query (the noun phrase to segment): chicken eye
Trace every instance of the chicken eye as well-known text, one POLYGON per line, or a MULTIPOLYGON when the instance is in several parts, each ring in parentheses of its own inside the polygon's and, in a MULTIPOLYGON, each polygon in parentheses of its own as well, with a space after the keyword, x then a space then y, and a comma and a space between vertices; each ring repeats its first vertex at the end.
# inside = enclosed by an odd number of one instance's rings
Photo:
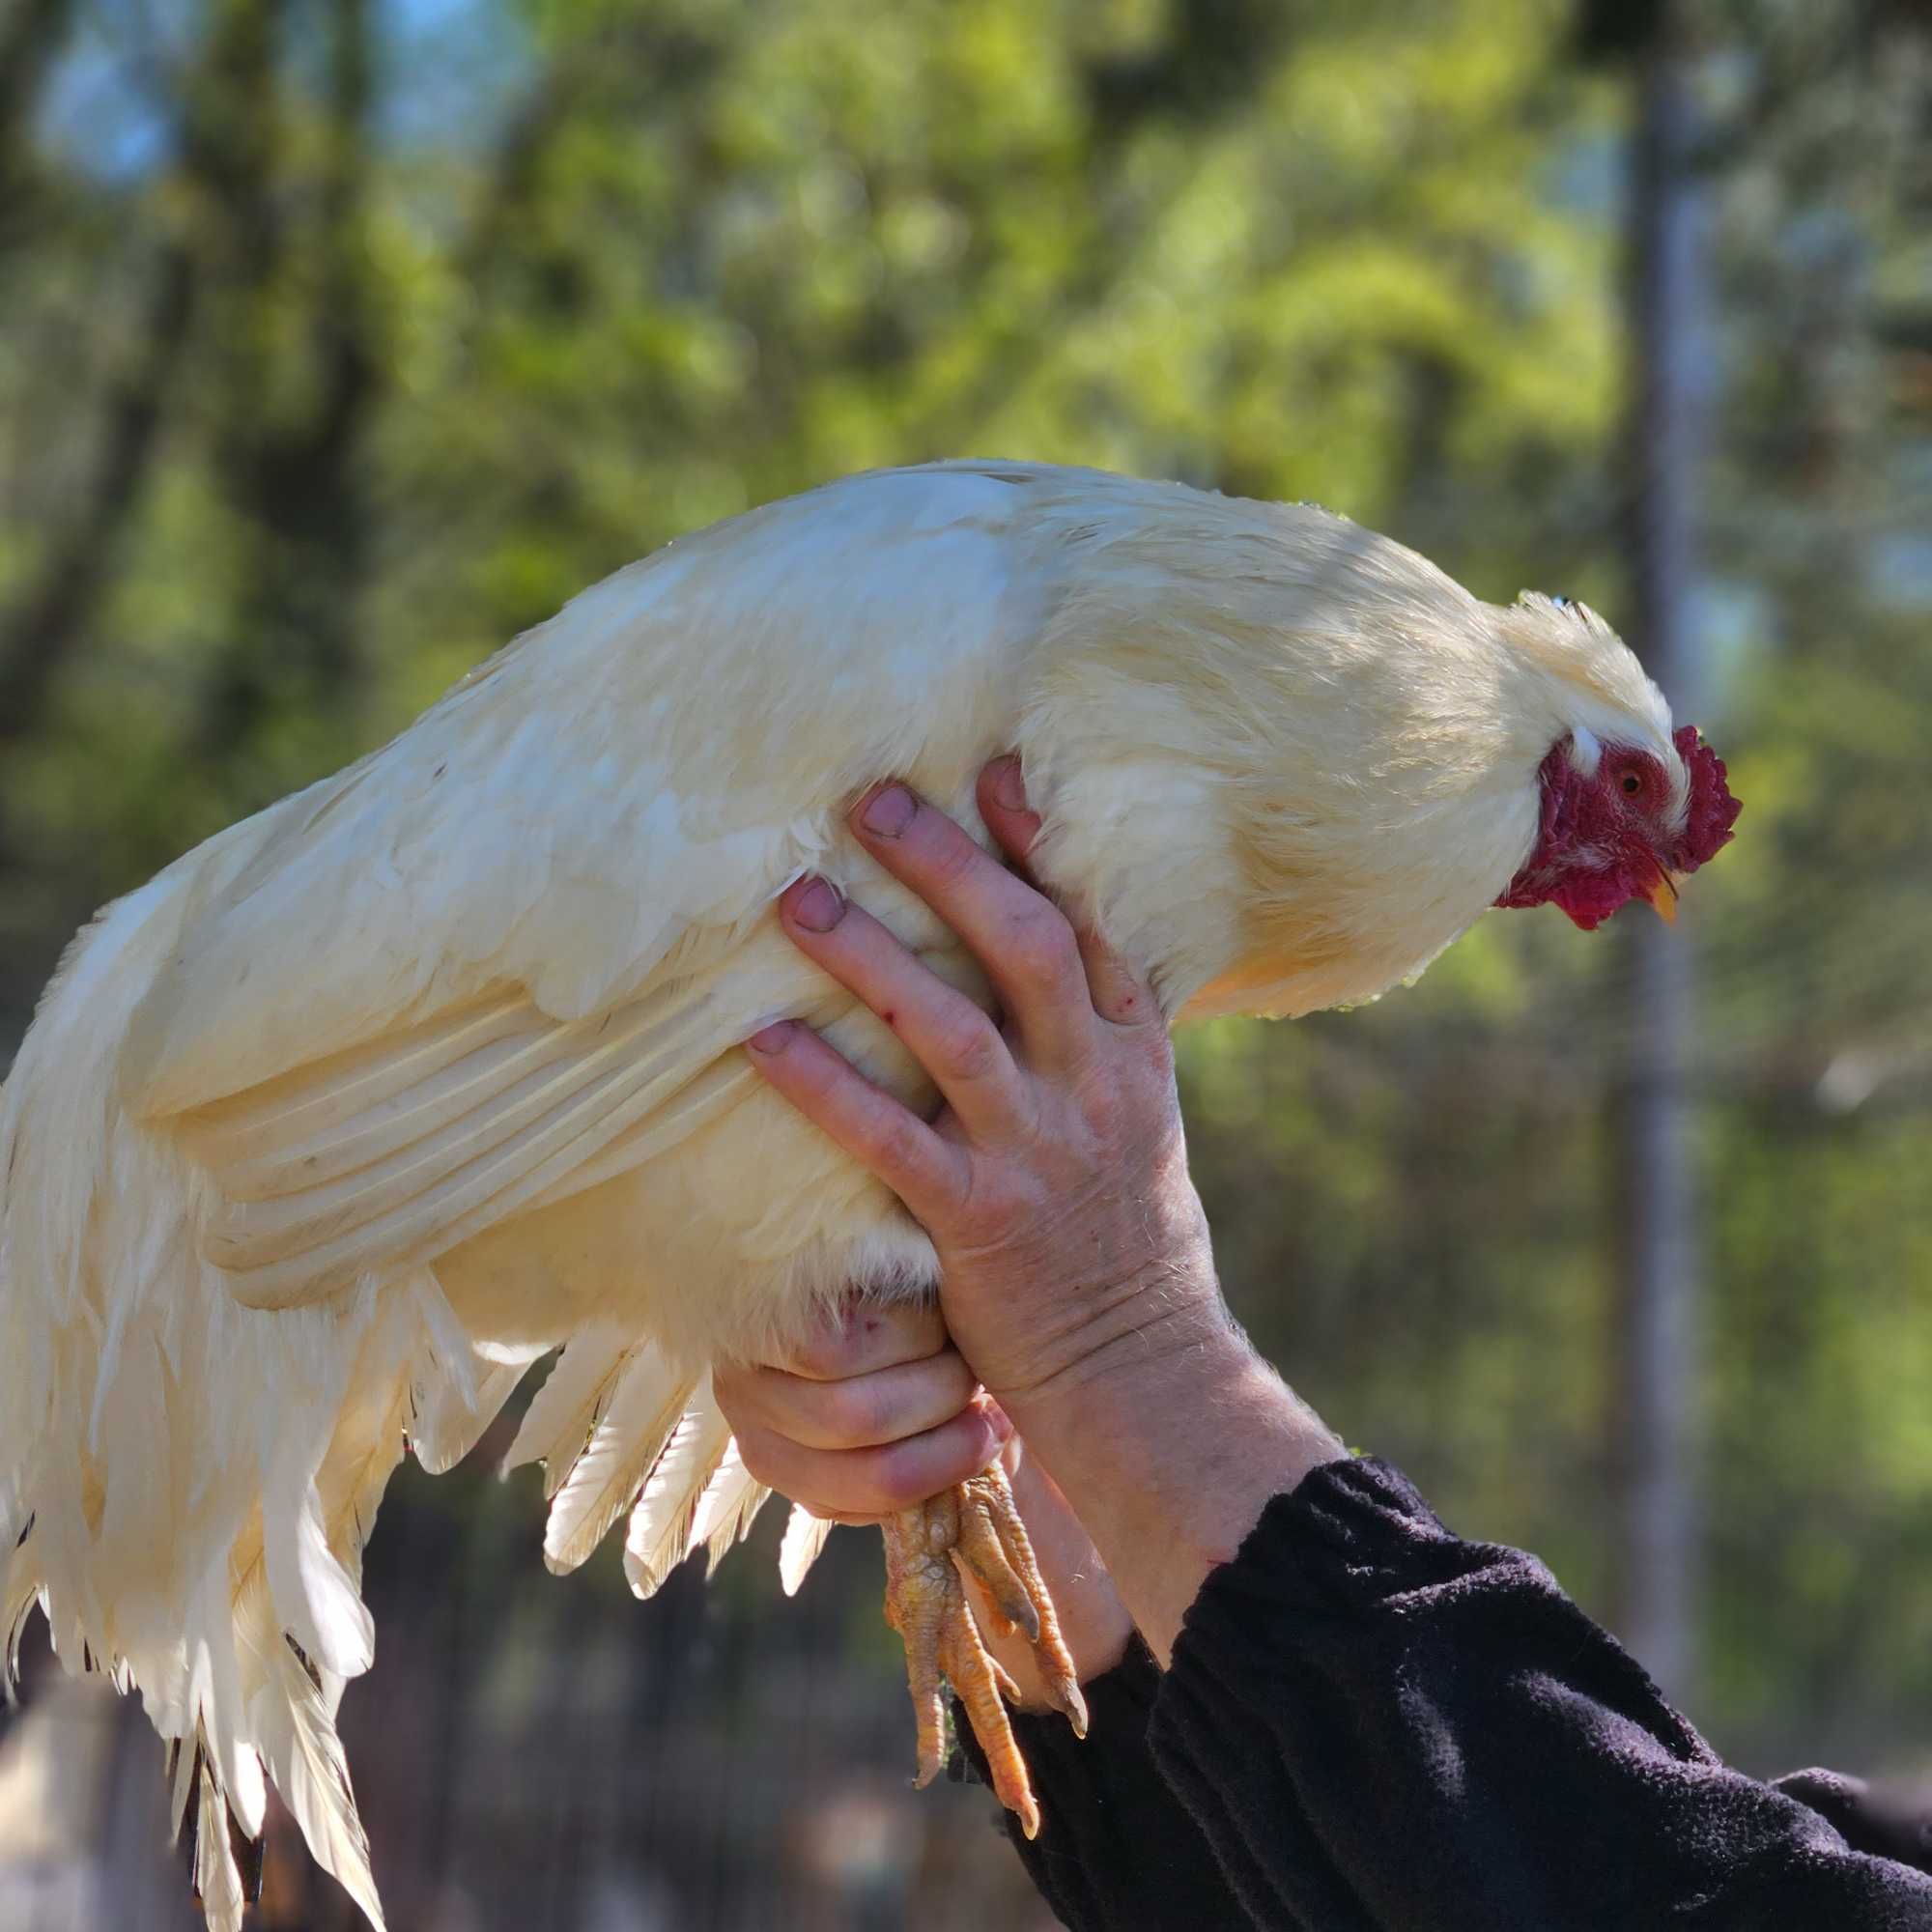
POLYGON ((1635 771, 1627 771, 1620 781, 1622 789, 1626 795, 1635 797, 1642 789, 1642 780, 1635 771))

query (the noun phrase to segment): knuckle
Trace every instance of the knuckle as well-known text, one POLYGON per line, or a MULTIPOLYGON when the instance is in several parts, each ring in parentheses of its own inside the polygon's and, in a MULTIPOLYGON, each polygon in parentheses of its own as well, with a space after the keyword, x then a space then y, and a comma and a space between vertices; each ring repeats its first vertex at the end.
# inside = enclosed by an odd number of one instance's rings
POLYGON ((986 1079, 995 1071, 1003 1047, 993 1023, 977 1007, 955 1012, 944 1026, 937 1049, 948 1074, 969 1082, 986 1079))
POLYGON ((867 1152, 873 1165, 886 1173, 901 1177, 912 1173, 918 1165, 918 1136, 912 1121, 895 1111, 874 1123, 868 1136, 867 1152))
POLYGON ((1002 1170, 975 1174, 969 1192, 958 1206, 952 1246, 981 1255, 1005 1247, 1035 1206, 1029 1189, 1013 1185, 1002 1170))
POLYGON ((922 867, 935 886, 952 887, 961 885, 986 857, 981 850, 955 826, 949 823, 936 813, 922 814, 925 821, 922 829, 922 867))
POLYGON ((1090 1132, 1103 1143, 1118 1138, 1131 1112, 1118 1086, 1111 1082, 1101 1082, 1091 1085, 1081 1096, 1081 1116, 1090 1132))
POLYGON ((814 1393, 815 1422, 830 1448, 863 1446, 876 1441, 880 1423, 880 1404, 864 1378, 825 1384, 814 1393))
POLYGON ((1013 970, 1034 985, 1050 985, 1062 981, 1078 964, 1078 947, 1070 925, 1051 905, 1043 901, 1015 916, 1009 934, 1007 955, 1013 970))

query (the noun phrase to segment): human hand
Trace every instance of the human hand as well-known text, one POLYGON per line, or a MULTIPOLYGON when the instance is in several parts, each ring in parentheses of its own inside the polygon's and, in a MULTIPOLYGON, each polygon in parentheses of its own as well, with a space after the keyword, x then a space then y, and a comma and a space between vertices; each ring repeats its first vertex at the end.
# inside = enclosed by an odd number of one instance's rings
POLYGON ((750 1473, 820 1518, 846 1523, 873 1523, 981 1472, 1013 1434, 1011 1422, 982 1391, 948 1336, 939 1308, 931 1302, 885 1304, 857 1298, 809 1336, 781 1365, 717 1364, 713 1389, 750 1473))
MULTIPOLYGON (((1104 1561, 1134 1625, 1164 1659, 1208 1571, 1232 1557, 1269 1496, 1343 1452, 1340 1442, 1250 1349, 1221 1303, 1202 1206, 1188 1177, 1166 1027, 1149 987, 1122 960, 903 785, 886 784, 860 801, 853 829, 883 867, 921 895, 978 955, 1008 1012, 1002 1026, 919 962, 881 924, 817 879, 799 880, 781 899, 781 921, 793 941, 897 1031, 939 1088, 948 1107, 930 1125, 869 1082, 801 1022, 780 1022, 748 1041, 753 1065, 810 1118, 896 1192, 926 1230, 941 1261, 941 1309, 961 1355, 1012 1421, 1104 1561)), ((1016 760, 998 759, 981 774, 978 801, 984 823, 1007 853, 1023 860, 1039 824, 1026 808, 1016 760)))
MULTIPOLYGON (((935 1242, 946 1322, 967 1362, 1026 1436, 1038 1417, 1101 1374, 1229 1336, 1203 1212, 1188 1174, 1167 1027, 1150 987, 1093 933, 1077 931, 1056 905, 986 853, 952 821, 898 784, 871 791, 853 812, 853 831, 882 867, 927 899, 981 960, 1007 1010, 1004 1027, 929 971, 876 920, 817 878, 798 881, 781 899, 781 919, 793 942, 891 1023, 934 1078, 948 1108, 931 1125, 863 1078, 802 1023, 782 1021, 748 1042, 760 1072, 897 1192, 935 1242)), ((1009 855, 1023 860, 1040 823, 1026 808, 1016 759, 989 764, 978 790, 981 818, 1009 855)))
MULTIPOLYGON (((1132 1632, 1132 1621, 1090 1538, 1036 1459, 1025 1456, 1008 1418, 976 1385, 932 1303, 884 1305, 857 1299, 803 1342, 783 1366, 718 1365, 713 1389, 751 1474, 819 1517, 852 1524, 877 1521, 980 1473, 1001 1450, 1078 1680, 1085 1681, 1117 1663, 1132 1632)), ((1020 1687, 1022 1705, 1043 1710, 1055 1704, 1023 1634, 980 1615, 982 1641, 1020 1687)))

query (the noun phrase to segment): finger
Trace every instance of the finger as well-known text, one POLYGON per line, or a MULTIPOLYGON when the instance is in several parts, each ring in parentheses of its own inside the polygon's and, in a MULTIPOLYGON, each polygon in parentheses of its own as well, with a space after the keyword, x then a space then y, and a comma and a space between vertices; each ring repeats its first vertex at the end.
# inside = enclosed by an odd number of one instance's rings
POLYGON ((783 1096, 895 1192, 922 1222, 945 1213, 964 1190, 967 1155, 892 1096, 870 1083, 803 1022, 783 1021, 764 1029, 746 1042, 749 1061, 783 1096))
MULTIPOLYGON (((1158 1004, 1147 982, 1094 929, 1073 922, 1074 933, 1094 1011, 1115 1024, 1137 1025, 1160 1019, 1158 1004)), ((1040 829, 1041 819, 1027 804, 1022 767, 1018 757, 1011 754, 992 761, 981 771, 977 799, 983 821, 1003 850, 1017 863, 1025 863, 1040 829)))
POLYGON ((938 1427, 965 1409, 975 1394, 976 1379, 956 1351, 948 1349, 937 1355, 838 1380, 813 1380, 771 1368, 754 1369, 738 1394, 737 1413, 726 1411, 734 1426, 743 1418, 815 1450, 845 1450, 893 1443, 938 1427))
MULTIPOLYGON (((792 1426, 803 1407, 830 1436, 884 1442, 914 1434, 951 1418, 975 1397, 973 1377, 951 1344, 937 1302, 923 1298, 885 1303, 857 1293, 810 1329, 780 1363, 753 1364, 722 1359, 714 1368, 713 1388, 718 1404, 739 1437, 757 1430, 798 1435, 792 1426), (814 1406, 815 1400, 834 1395, 841 1380, 864 1387, 843 1408, 814 1406), (907 1379, 877 1374, 905 1366, 924 1372, 907 1379)), ((1012 1424, 988 1397, 978 1398, 1002 1441, 1012 1437, 1012 1424)), ((846 1446, 836 1438, 820 1446, 846 1446)))
POLYGON ((821 1451, 756 1425, 736 1436, 746 1470, 760 1482, 823 1516, 870 1520, 915 1505, 978 1474, 1000 1449, 1001 1437, 993 1420, 982 1407, 975 1404, 933 1429, 884 1446, 821 1451))
POLYGON ((787 889, 779 901, 781 923, 799 948, 856 995, 896 1032, 929 1074, 969 1131, 1008 1119, 1023 1102, 1024 1091, 1009 1046, 991 1016, 927 968, 877 920, 844 898, 826 880, 810 875, 787 889))
POLYGON ((1094 1009, 1103 1019, 1117 1026, 1133 1027, 1163 1023, 1158 1002, 1149 982, 1094 928, 1075 925, 1075 936, 1094 1009))
POLYGON ((854 1294, 834 1314, 812 1327, 781 1359, 766 1365, 815 1380, 837 1380, 936 1355, 951 1345, 938 1301, 923 1299, 887 1303, 854 1294))
POLYGON ((1021 761, 1017 754, 1008 754, 990 761, 981 771, 978 781, 976 801, 985 827, 1011 861, 1024 865, 1041 827, 1041 817, 1028 806, 1021 761))
POLYGON ((895 781, 868 793, 852 814, 856 833, 879 863, 925 900, 962 939, 982 964, 1033 1056, 1062 1065, 1084 1057, 1093 1037, 1088 996, 1071 927, 1054 903, 1000 864, 945 814, 895 781))

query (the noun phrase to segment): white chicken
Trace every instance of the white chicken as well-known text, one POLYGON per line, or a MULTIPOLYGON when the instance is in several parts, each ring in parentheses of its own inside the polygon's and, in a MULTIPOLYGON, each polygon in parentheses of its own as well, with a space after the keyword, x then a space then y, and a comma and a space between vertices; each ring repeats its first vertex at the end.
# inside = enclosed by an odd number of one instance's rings
MULTIPOLYGON (((1043 827, 1035 869, 1148 973, 1169 1016, 1304 1010, 1369 998, 1418 972, 1490 905, 1556 902, 1586 927, 1634 895, 1660 903, 1728 838, 1736 811, 1719 764, 1594 614, 1540 596, 1491 607, 1397 544, 1322 512, 1040 466, 969 462, 854 477, 691 536, 605 581, 485 665, 383 751, 213 838, 98 917, 57 972, 0 1098, 0 1601, 12 1670, 22 1624, 38 1603, 65 1663, 137 1689, 164 1739, 210 1923, 239 1927, 244 1901, 235 1848, 259 1834, 271 1777, 321 1861, 379 1923, 379 1903, 333 1719, 344 1684, 372 1662, 359 1556, 406 1436, 432 1470, 464 1455, 538 1356, 563 1346, 509 1453, 547 1465, 549 1565, 571 1570, 622 1520, 626 1573, 644 1596, 694 1548, 723 1554, 763 1502, 708 1391, 713 1362, 777 1353, 835 1298, 930 1294, 934 1251, 901 1206, 755 1077, 739 1043, 770 1020, 800 1015, 901 1097, 935 1098, 894 1035, 782 938, 771 902, 808 868, 850 891, 947 977, 991 1002, 974 962, 847 835, 843 810, 867 782, 897 774, 976 830, 974 777, 989 755, 1016 747, 1043 827)), ((792 1588, 823 1531, 795 1519, 784 1558, 792 1588)))

